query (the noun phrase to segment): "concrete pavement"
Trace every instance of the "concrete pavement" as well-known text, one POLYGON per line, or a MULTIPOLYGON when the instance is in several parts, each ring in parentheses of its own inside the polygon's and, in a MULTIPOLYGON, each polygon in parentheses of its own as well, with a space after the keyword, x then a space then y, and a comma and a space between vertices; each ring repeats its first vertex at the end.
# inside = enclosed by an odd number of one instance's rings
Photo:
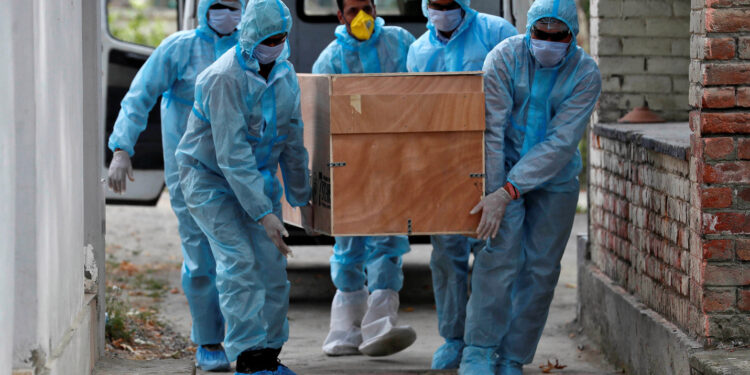
MULTIPOLYGON (((428 371, 432 354, 443 341, 437 333, 437 320, 431 295, 428 263, 431 249, 430 245, 414 245, 411 252, 404 257, 405 282, 400 315, 401 322, 412 326, 418 333, 417 343, 402 352, 388 357, 375 358, 358 356, 328 358, 319 350, 328 330, 330 298, 333 292, 327 267, 331 246, 294 246, 295 257, 289 260, 289 278, 292 283, 292 301, 289 313, 290 337, 280 356, 281 361, 299 374, 400 374, 441 373, 428 371)), ((526 374, 541 374, 540 365, 557 360, 567 368, 552 372, 564 374, 611 374, 617 371, 587 339, 579 334, 575 323, 576 305, 576 257, 575 234, 586 230, 586 215, 578 215, 562 263, 562 271, 547 323, 534 362, 524 368, 526 374)), ((180 287, 178 265, 181 259, 175 219, 170 209, 167 197, 163 196, 157 207, 107 206, 107 237, 108 257, 118 261, 127 260, 135 264, 174 263, 169 272, 170 287, 180 287)), ((191 359, 148 361, 132 361, 117 359, 103 359, 97 367, 97 375, 134 374, 184 374, 191 372, 191 359)), ((190 318, 184 293, 166 295, 160 307, 162 319, 184 336, 189 337, 190 318)))

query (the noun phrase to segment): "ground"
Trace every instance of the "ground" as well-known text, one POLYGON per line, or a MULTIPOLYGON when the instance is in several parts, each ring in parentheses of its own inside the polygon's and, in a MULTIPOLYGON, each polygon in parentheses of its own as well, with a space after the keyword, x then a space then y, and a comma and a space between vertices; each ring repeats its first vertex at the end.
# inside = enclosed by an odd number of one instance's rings
MULTIPOLYGON (((130 338, 109 337, 107 358, 99 362, 96 375, 131 374, 191 374, 194 348, 189 342, 190 317, 185 297, 180 287, 180 271, 181 255, 176 220, 170 208, 167 197, 163 196, 156 207, 107 206, 107 257, 108 301, 111 305, 108 311, 127 317, 124 329, 130 338)), ((443 342, 437 333, 437 320, 433 305, 401 300, 400 323, 411 325, 418 333, 417 342, 405 351, 389 357, 377 358, 358 356, 332 358, 324 356, 320 349, 328 329, 330 300, 326 297, 316 301, 300 303, 293 300, 289 310, 290 338, 281 355, 281 361, 300 374, 403 374, 428 373, 432 353, 443 342)), ((565 369, 551 369, 550 373, 571 374, 614 374, 618 370, 606 361, 597 348, 581 334, 576 323, 576 257, 575 234, 586 230, 586 215, 578 215, 562 263, 562 272, 545 329, 534 362, 523 369, 529 374, 541 374, 546 364, 558 361, 565 369)), ((330 246, 295 246, 295 258, 290 259, 290 281, 296 269, 317 266, 324 267, 331 252, 330 246)), ((431 245, 414 245, 404 259, 405 266, 427 267, 431 245)), ((112 332, 111 315, 108 333, 112 332)), ((407 273, 406 283, 411 282, 407 273)))

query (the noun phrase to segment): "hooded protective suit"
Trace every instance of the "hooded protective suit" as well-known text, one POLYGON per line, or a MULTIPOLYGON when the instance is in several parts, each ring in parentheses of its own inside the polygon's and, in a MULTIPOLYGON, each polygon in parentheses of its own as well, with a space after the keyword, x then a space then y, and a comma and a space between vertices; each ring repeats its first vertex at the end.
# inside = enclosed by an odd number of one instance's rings
POLYGON ((515 27, 502 18, 478 12, 470 8, 470 0, 456 0, 464 12, 463 20, 451 36, 447 43, 443 43, 438 36, 438 31, 429 19, 428 8, 428 0, 422 0, 422 9, 424 16, 428 18, 427 31, 423 34, 411 45, 407 59, 407 69, 411 72, 447 72, 480 70, 488 52, 503 40, 517 34, 515 27))
MULTIPOLYGON (((488 52, 504 39, 517 34, 515 27, 502 18, 478 12, 470 8, 469 0, 456 0, 465 14, 462 21, 446 43, 440 40, 435 27, 430 20, 427 6, 429 0, 422 0, 422 12, 428 19, 427 26, 428 30, 411 45, 407 60, 407 67, 410 72, 479 71, 488 52)), ((476 239, 460 235, 431 236, 433 248, 430 264, 439 326, 439 333, 447 341, 434 355, 432 365, 434 369, 456 368, 463 348, 464 327, 468 297, 468 282, 469 256, 472 251, 476 252, 484 244, 476 239)))
POLYGON ((300 110, 299 87, 294 69, 287 60, 288 48, 277 59, 266 81, 259 73, 259 65, 252 52, 260 42, 274 35, 290 31, 292 21, 288 8, 279 0, 250 0, 242 19, 240 42, 199 75, 195 89, 195 101, 185 134, 179 144, 176 155, 180 170, 180 181, 189 210, 209 239, 212 252, 216 260, 217 280, 221 310, 227 322, 226 353, 231 362, 244 350, 279 349, 288 338, 287 316, 289 285, 286 276, 286 261, 257 220, 272 212, 281 219, 280 199, 283 189, 276 177, 277 166, 281 165, 287 201, 294 206, 305 206, 310 198, 308 171, 308 156, 303 144, 303 126, 300 110))
POLYGON ((406 72, 406 59, 409 47, 415 39, 409 32, 402 28, 391 26, 385 26, 382 18, 376 17, 373 34, 368 40, 360 41, 348 34, 345 24, 336 27, 335 34, 336 40, 332 41, 321 53, 313 65, 312 72, 319 74, 379 73, 394 72, 406 72))
MULTIPOLYGON (((387 236, 385 237, 336 237, 336 243, 331 260, 331 277, 338 290, 332 305, 331 320, 331 330, 323 345, 323 351, 330 355, 349 354, 356 353, 363 339, 360 329, 360 322, 366 326, 373 325, 371 314, 366 314, 368 292, 364 291, 366 278, 369 292, 380 290, 390 290, 398 292, 403 284, 403 274, 401 268, 401 256, 410 250, 407 236, 387 236)), ((322 74, 375 73, 406 72, 406 55, 414 37, 403 28, 384 25, 383 19, 378 17, 375 22, 374 31, 369 40, 360 41, 350 35, 344 25, 336 26, 335 39, 322 51, 312 68, 312 73, 322 74)), ((397 299, 394 303, 398 304, 396 292, 388 295, 397 299)), ((394 326, 396 316, 391 319, 394 326)), ((388 333, 387 328, 379 331, 388 333)), ((364 337, 365 341, 372 338, 364 337)))
MULTIPOLYGON (((175 33, 166 38, 152 53, 135 77, 128 92, 121 102, 121 108, 108 143, 110 150, 122 149, 132 156, 138 136, 146 128, 148 115, 157 100, 161 95, 161 126, 165 179, 170 195, 171 206, 178 219, 184 261, 182 269, 182 285, 189 303, 193 324, 191 334, 192 341, 200 345, 221 343, 224 339, 224 321, 220 312, 215 282, 215 264, 208 241, 187 210, 179 183, 179 175, 175 157, 176 146, 184 133, 193 100, 196 77, 225 52, 236 45, 239 37, 238 31, 222 38, 208 26, 207 16, 209 8, 219 0, 200 0, 198 7, 199 28, 175 33)), ((240 0, 243 9, 246 1, 240 0)))
POLYGON ((465 339, 466 345, 460 373, 473 374, 488 370, 482 362, 500 362, 507 368, 531 362, 544 326, 560 270, 560 261, 572 227, 579 189, 577 177, 581 169, 581 158, 577 148, 601 90, 601 78, 596 62, 575 44, 578 27, 576 7, 573 0, 536 0, 529 10, 526 35, 509 38, 491 52, 485 62, 486 123, 485 144, 488 194, 500 188, 508 181, 517 188, 521 196, 509 204, 497 235, 477 254, 472 277, 472 293, 468 306, 465 339), (542 68, 535 58, 530 45, 530 28, 536 21, 547 16, 563 21, 574 36, 565 56, 556 66, 542 68), (495 356, 483 355, 489 352, 495 352, 495 356), (479 360, 472 362, 467 354, 479 360))

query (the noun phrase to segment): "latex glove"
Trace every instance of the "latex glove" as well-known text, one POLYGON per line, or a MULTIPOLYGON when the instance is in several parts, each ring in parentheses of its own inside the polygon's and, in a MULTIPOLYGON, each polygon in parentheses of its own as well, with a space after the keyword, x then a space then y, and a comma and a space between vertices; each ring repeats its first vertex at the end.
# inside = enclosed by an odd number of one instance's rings
POLYGON ((484 197, 470 212, 470 214, 475 214, 482 210, 482 216, 476 232, 479 239, 484 240, 495 237, 502 221, 507 205, 513 199, 505 189, 501 188, 484 197))
POLYGON ((307 235, 312 236, 318 236, 319 234, 314 230, 313 221, 313 210, 310 204, 300 207, 301 215, 301 223, 307 235))
POLYGON ((286 245, 282 238, 282 237, 288 237, 289 235, 283 224, 275 214, 271 213, 261 217, 260 222, 266 231, 268 236, 276 246, 280 253, 286 257, 293 256, 291 249, 286 245))
POLYGON ((126 176, 132 181, 134 182, 133 171, 129 154, 125 151, 121 150, 116 150, 113 155, 113 157, 108 170, 108 186, 116 193, 121 194, 126 192, 126 176))

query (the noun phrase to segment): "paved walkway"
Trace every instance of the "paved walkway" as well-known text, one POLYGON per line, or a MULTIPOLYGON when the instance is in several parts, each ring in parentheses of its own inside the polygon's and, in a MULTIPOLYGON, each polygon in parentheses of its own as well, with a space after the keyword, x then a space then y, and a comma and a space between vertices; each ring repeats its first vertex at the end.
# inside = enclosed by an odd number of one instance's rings
MULTIPOLYGON (((433 305, 402 300, 400 316, 401 322, 413 326, 418 334, 417 342, 405 351, 389 357, 375 358, 360 356, 330 358, 322 354, 320 348, 327 332, 329 320, 329 301, 291 303, 289 314, 290 326, 290 338, 280 357, 283 362, 299 374, 424 374, 455 373, 428 371, 432 353, 443 342, 437 333, 437 320, 433 305)), ((533 363, 525 367, 525 374, 541 374, 540 365, 557 360, 567 368, 551 372, 562 374, 614 374, 616 370, 585 337, 579 335, 575 324, 576 294, 576 257, 575 234, 586 230, 586 215, 578 215, 563 260, 561 275, 546 327, 533 363)), ((175 264, 169 276, 170 288, 180 286, 178 265, 181 260, 175 220, 165 195, 155 207, 107 206, 107 235, 108 255, 137 264, 160 262, 170 262, 175 264)), ((188 374, 192 372, 191 360, 130 361, 104 358, 98 365, 96 375, 140 374, 188 374)), ((185 336, 189 336, 190 320, 184 293, 169 293, 160 307, 164 320, 185 336)), ((294 248, 296 257, 290 260, 290 280, 294 279, 296 270, 326 267, 331 250, 330 246, 298 246, 294 248)), ((404 259, 405 266, 415 269, 426 269, 431 249, 430 245, 415 245, 404 259)), ((405 283, 425 283, 425 276, 407 276, 405 283)), ((326 274, 316 275, 321 285, 330 285, 326 274)))

